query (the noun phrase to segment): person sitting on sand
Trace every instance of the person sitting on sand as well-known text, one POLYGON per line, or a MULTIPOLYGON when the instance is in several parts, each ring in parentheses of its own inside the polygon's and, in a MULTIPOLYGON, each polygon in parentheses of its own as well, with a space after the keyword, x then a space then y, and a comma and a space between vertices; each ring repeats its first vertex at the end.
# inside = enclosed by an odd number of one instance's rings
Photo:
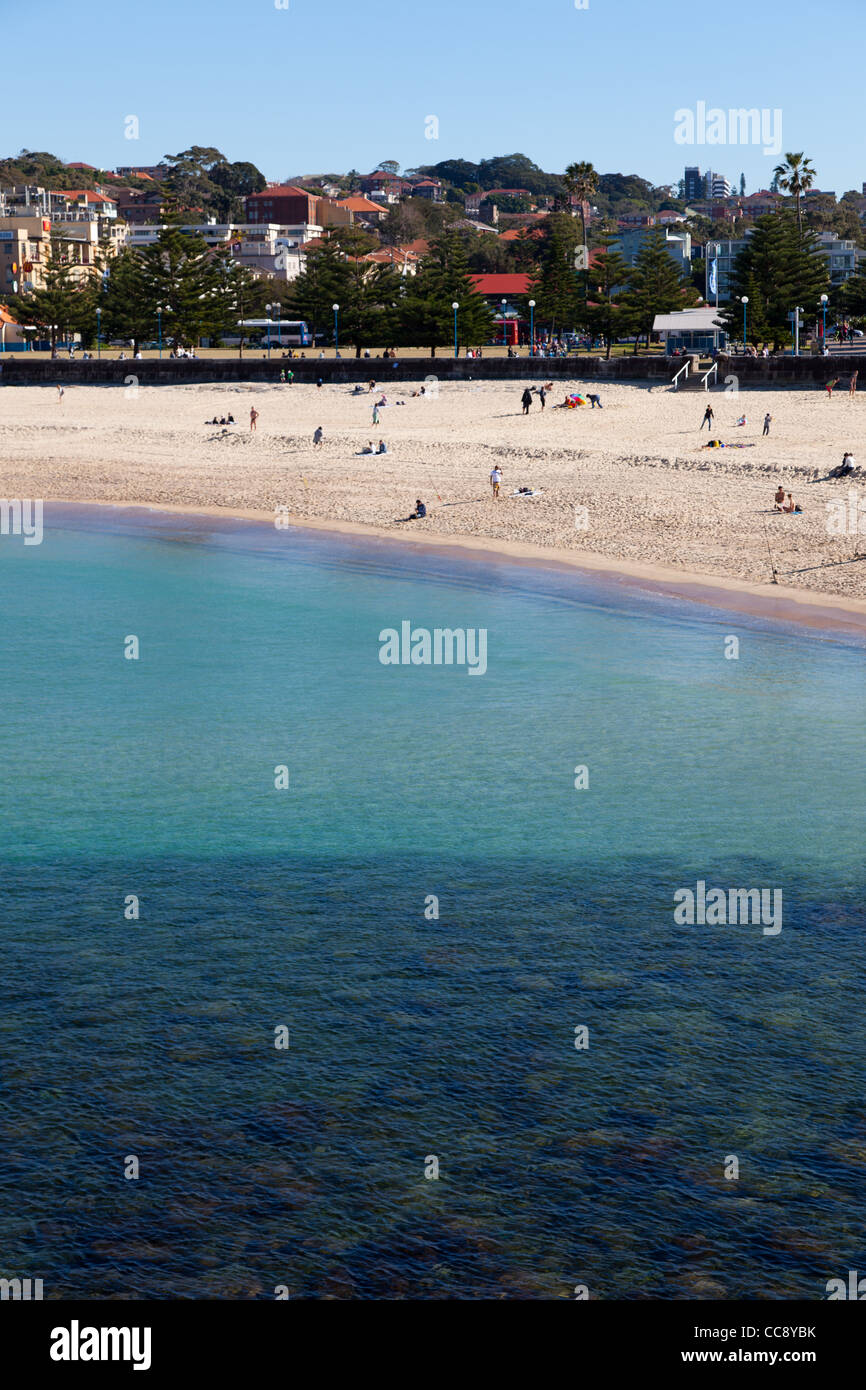
POLYGON ((802 508, 799 504, 795 504, 791 493, 787 493, 787 503, 782 508, 783 511, 787 513, 802 513, 802 508))
POLYGON ((848 475, 854 471, 854 460, 850 452, 846 451, 843 457, 842 462, 839 466, 831 471, 828 476, 831 478, 842 478, 848 475))
POLYGON ((379 400, 375 404, 376 408, 387 406, 388 403, 386 395, 383 392, 379 400))
POLYGON ((409 519, 424 519, 427 515, 427 510, 424 502, 420 499, 416 499, 415 508, 415 512, 410 515, 409 519))
POLYGON ((384 454, 388 452, 387 447, 384 441, 380 438, 376 451, 377 454, 384 454))
POLYGON ((227 417, 227 424, 234 424, 235 422, 233 415, 229 413, 227 417))
POLYGON ((781 484, 780 484, 774 495, 774 511, 780 511, 783 509, 783 505, 785 498, 785 491, 781 484))
POLYGON ((743 427, 747 425, 747 419, 746 415, 742 415, 737 421, 736 423, 738 427, 743 427))
POLYGON ((374 453, 373 441, 369 440, 366 446, 361 449, 358 453, 360 455, 370 455, 374 453))

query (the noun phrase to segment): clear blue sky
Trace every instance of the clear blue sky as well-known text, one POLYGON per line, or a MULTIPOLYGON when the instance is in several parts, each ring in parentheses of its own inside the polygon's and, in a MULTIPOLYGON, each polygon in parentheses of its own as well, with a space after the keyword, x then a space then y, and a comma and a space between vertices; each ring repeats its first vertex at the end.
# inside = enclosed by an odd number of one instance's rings
POLYGON ((572 0, 290 0, 283 10, 272 0, 152 0, 141 6, 113 0, 45 0, 37 7, 0 0, 3 47, 2 154, 26 147, 101 166, 154 163, 193 144, 216 145, 231 159, 251 159, 270 178, 356 168, 365 173, 388 157, 407 167, 453 157, 477 158, 520 151, 554 172, 573 159, 590 159, 601 172, 638 173, 658 183, 676 181, 687 162, 737 178, 744 170, 749 191, 768 184, 776 159, 751 145, 680 146, 674 142, 674 112, 704 102, 709 107, 782 109, 782 150, 806 150, 817 168, 817 186, 841 193, 866 179, 860 82, 853 71, 866 37, 865 0, 723 0, 680 6, 655 0, 591 0, 579 11, 572 0), (138 116, 140 139, 124 139, 124 119, 138 116), (438 117, 439 139, 425 139, 425 119, 438 117))

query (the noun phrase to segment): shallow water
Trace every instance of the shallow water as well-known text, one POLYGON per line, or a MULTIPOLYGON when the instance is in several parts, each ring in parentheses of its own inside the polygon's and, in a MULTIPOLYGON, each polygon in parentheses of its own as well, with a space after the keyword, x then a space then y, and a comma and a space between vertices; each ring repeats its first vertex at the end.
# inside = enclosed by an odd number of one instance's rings
POLYGON ((277 1284, 303 1296, 565 1298, 582 1282, 594 1297, 824 1297, 826 1281, 865 1264, 863 828, 866 805, 863 651, 853 643, 661 598, 628 584, 298 532, 83 512, 36 547, 0 540, 3 778, 0 841, 3 949, 0 1274, 43 1277, 46 1297, 272 1297, 277 1284), (401 624, 487 629, 488 671, 380 664, 379 632, 401 624), (672 895, 696 884, 782 889, 784 928, 676 924, 672 895), (140 660, 123 659, 127 636, 140 638, 140 660), (140 920, 123 917, 128 894, 140 898, 140 920), (589 766, 589 788, 575 789, 575 766, 589 766), (289 790, 274 789, 277 766, 289 768, 289 790), (589 1027, 589 1049, 574 1048, 577 1025, 589 1027), (279 1024, 289 1027, 289 1050, 273 1046, 279 1024), (139 1158, 139 1179, 124 1178, 126 1156, 139 1158), (724 658, 728 636, 739 636, 739 659, 724 658), (729 1155, 739 1158, 739 1179, 724 1178, 729 1155), (425 1179, 427 1157, 439 1159, 439 1179, 425 1179))

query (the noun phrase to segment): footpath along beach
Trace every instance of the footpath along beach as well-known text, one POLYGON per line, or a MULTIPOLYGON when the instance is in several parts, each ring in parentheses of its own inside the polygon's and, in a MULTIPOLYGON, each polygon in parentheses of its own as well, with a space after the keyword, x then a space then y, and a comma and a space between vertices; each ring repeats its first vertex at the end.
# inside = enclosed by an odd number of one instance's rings
POLYGON ((536 390, 527 416, 521 410, 524 383, 439 383, 433 395, 418 396, 420 381, 356 392, 348 383, 317 386, 250 383, 147 387, 68 386, 61 402, 53 385, 5 389, 0 397, 0 496, 133 503, 279 517, 282 522, 370 527, 402 538, 457 543, 528 555, 539 549, 596 567, 661 566, 691 576, 769 585, 774 567, 779 585, 808 594, 835 596, 866 612, 866 457, 861 446, 866 401, 809 387, 735 393, 676 393, 664 386, 556 382, 542 411, 536 390), (603 408, 557 409, 567 392, 599 392, 603 408), (773 498, 779 486, 804 509, 798 515, 775 512, 773 498), (846 480, 827 478, 849 450, 856 469, 846 480), (496 465, 502 470, 501 496, 494 501, 488 477, 496 465), (708 400, 716 413, 711 431, 699 426, 708 400), (426 503, 427 518, 407 521, 417 498, 426 503), (360 452, 382 439, 388 447, 385 454, 360 452), (231 427, 206 423, 233 414, 231 427), (773 416, 768 437, 761 434, 767 413, 773 416), (250 409, 258 412, 255 433, 250 430, 250 409), (513 495, 520 487, 534 490, 532 497, 513 495), (314 448, 313 435, 321 426, 322 444, 314 448), (703 448, 714 437, 726 448, 703 448))

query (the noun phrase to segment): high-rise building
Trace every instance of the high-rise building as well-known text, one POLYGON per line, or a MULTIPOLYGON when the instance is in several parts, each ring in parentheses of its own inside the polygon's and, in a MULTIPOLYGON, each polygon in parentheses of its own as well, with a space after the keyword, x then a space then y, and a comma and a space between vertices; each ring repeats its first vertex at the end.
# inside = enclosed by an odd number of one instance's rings
POLYGON ((704 196, 704 181, 699 167, 686 166, 684 173, 684 195, 686 203, 700 199, 704 196))
POLYGON ((709 169, 704 176, 705 197, 710 198, 726 198, 731 196, 731 185, 725 176, 709 169))

